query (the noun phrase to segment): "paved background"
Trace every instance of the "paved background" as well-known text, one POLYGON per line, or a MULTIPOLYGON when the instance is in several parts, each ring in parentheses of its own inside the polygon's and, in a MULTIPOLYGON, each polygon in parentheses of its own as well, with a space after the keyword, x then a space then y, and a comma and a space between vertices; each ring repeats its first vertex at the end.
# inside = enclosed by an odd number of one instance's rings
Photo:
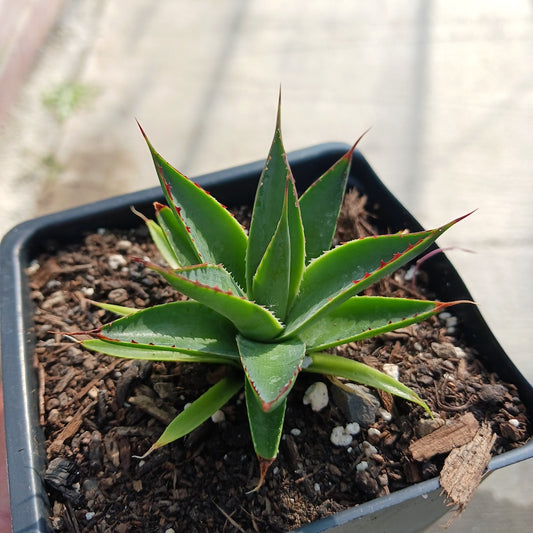
MULTIPOLYGON (((533 382, 533 363, 528 333, 533 318, 532 287, 533 158, 532 151, 533 89, 533 5, 530 1, 440 0, 352 2, 264 0, 127 1, 64 0, 62 13, 19 97, 0 127, 0 236, 23 219, 157 184, 151 161, 134 121, 137 117, 161 153, 190 176, 265 158, 272 136, 279 83, 283 88, 283 126, 286 149, 292 150, 326 141, 351 142, 371 126, 360 148, 384 182, 425 226, 436 225, 478 207, 478 212, 446 235, 439 244, 474 250, 475 255, 455 249, 448 254, 464 278, 496 336, 527 378, 533 382)), ((533 465, 531 460, 492 475, 481 487, 464 516, 447 531, 523 532, 533 523, 533 465)))

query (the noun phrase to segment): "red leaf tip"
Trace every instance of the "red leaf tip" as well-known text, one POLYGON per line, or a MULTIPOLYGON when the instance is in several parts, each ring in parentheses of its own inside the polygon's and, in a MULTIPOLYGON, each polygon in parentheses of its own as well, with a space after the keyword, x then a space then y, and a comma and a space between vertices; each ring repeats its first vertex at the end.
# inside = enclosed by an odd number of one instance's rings
POLYGON ((349 150, 344 156, 344 158, 351 158, 355 149, 364 136, 369 132, 371 128, 368 128, 362 133, 349 150))

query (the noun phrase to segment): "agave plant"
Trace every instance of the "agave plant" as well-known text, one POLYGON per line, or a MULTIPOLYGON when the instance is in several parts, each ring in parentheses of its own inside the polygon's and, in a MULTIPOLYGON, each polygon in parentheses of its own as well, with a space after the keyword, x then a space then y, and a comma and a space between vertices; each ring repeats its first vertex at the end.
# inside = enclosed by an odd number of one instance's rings
POLYGON ((300 371, 340 377, 383 390, 419 405, 431 414, 427 405, 414 391, 387 375, 364 364, 326 351, 331 348, 423 321, 453 303, 358 295, 365 289, 420 254, 460 218, 430 231, 377 236, 350 241, 331 249, 355 145, 299 198, 282 142, 279 106, 274 137, 258 187, 248 234, 224 206, 164 160, 146 138, 168 206, 155 203, 156 221, 145 219, 153 239, 169 267, 136 259, 155 271, 189 299, 140 310, 100 304, 122 317, 90 333, 91 338, 82 342, 86 348, 117 357, 188 363, 218 363, 228 366, 225 376, 180 413, 146 454, 185 435, 203 423, 244 387, 250 431, 260 466, 260 486, 271 463, 277 456, 288 396, 300 371))

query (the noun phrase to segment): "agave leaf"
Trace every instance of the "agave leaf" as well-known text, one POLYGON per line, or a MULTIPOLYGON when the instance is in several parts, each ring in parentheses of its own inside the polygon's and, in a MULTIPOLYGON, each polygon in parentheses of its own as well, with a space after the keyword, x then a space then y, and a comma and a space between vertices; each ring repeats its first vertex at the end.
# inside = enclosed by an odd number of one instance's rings
POLYGON ((252 291, 255 300, 270 309, 279 319, 284 319, 287 310, 290 280, 291 248, 287 209, 287 198, 285 198, 282 213, 275 233, 261 261, 253 278, 252 291))
MULTIPOLYGON (((215 290, 233 294, 239 297, 245 297, 244 293, 240 287, 235 281, 230 274, 224 267, 219 265, 202 264, 200 265, 195 265, 174 270, 173 273, 186 279, 194 283, 209 287, 215 290)), ((187 292, 184 292, 184 294, 191 296, 187 292)))
POLYGON ((139 309, 122 306, 114 304, 99 302, 91 300, 87 300, 92 304, 100 308, 120 316, 126 316, 130 315, 139 311, 139 309))
POLYGON ((222 273, 223 269, 212 265, 201 265, 197 267, 191 267, 175 271, 162 269, 156 265, 145 263, 152 269, 158 272, 174 287, 191 298, 200 302, 230 320, 238 331, 250 338, 258 340, 268 340, 276 336, 282 331, 283 327, 274 315, 265 308, 235 293, 225 285, 227 280, 222 273), (223 287, 213 282, 217 278, 223 287), (210 284, 203 283, 200 279, 204 281, 208 280, 210 284), (212 275, 209 281, 207 275, 212 275))
POLYGON ((99 339, 82 340, 82 345, 89 350, 118 358, 157 361, 191 363, 209 363, 230 365, 240 369, 241 365, 237 356, 225 356, 207 352, 187 352, 186 349, 180 349, 176 347, 137 344, 129 342, 118 342, 113 340, 99 339))
POLYGON ((145 457, 154 450, 172 442, 188 434, 198 427, 222 407, 242 388, 243 384, 242 375, 235 374, 231 373, 219 381, 193 402, 184 410, 170 423, 157 441, 148 451, 143 457, 145 457))
POLYGON ((291 174, 288 182, 287 193, 287 207, 290 241, 290 279, 288 297, 288 308, 290 308, 299 290, 305 266, 305 240, 304 229, 299 204, 297 193, 294 181, 291 174))
POLYGON ((217 264, 221 263, 230 271, 237 282, 245 286, 245 276, 244 261, 247 243, 247 237, 242 227, 221 204, 200 187, 170 165, 153 147, 141 128, 144 137, 151 152, 161 185, 170 206, 176 216, 183 221, 190 236, 190 244, 197 250, 202 262, 217 264))
POLYGON ((154 205, 158 222, 166 238, 167 243, 176 259, 174 264, 167 260, 171 268, 175 268, 197 264, 202 262, 199 253, 191 239, 190 235, 182 219, 176 216, 172 209, 157 202, 154 205))
POLYGON ((252 341, 238 334, 237 342, 242 364, 247 377, 259 399, 265 412, 275 408, 289 393, 300 370, 305 353, 305 345, 298 340, 293 340, 282 343, 275 343, 271 344, 252 341))
MULTIPOLYGON (((128 352, 122 348, 112 348, 113 344, 121 345, 136 354, 135 358, 140 358, 142 350, 144 358, 150 351, 178 351, 191 355, 211 355, 227 358, 239 358, 235 337, 236 332, 232 323, 221 315, 197 302, 189 301, 181 301, 147 308, 103 326, 93 335, 100 340, 108 343, 105 354, 112 350, 122 353, 128 352)), ((103 344, 85 340, 87 347, 94 349, 103 344)), ((168 354, 169 360, 176 356, 168 354)))
POLYGON ((307 263, 320 256, 331 247, 346 187, 347 180, 350 170, 353 152, 362 135, 351 149, 309 187, 301 197, 299 201, 305 236, 305 254, 307 263))
POLYGON ((462 302, 451 302, 445 303, 433 301, 371 296, 356 296, 347 300, 330 313, 323 316, 311 325, 300 330, 298 336, 306 344, 308 351, 323 350, 350 342, 354 342, 423 321, 448 307, 462 302))
POLYGON ((432 230, 414 233, 374 236, 348 242, 327 252, 308 266, 304 273, 299 292, 287 317, 287 325, 281 339, 287 338, 295 334, 306 324, 333 310, 337 306, 403 265, 426 249, 444 232, 464 217, 432 230))
POLYGON ((245 379, 245 387, 246 403, 250 429, 255 451, 260 461, 263 459, 272 460, 277 456, 281 437, 286 407, 286 397, 274 408, 266 412, 264 410, 261 402, 247 378, 245 379))
MULTIPOLYGON (((146 217, 141 213, 132 207, 131 209, 133 213, 140 217, 145 223, 152 239, 152 240, 167 263, 173 268, 179 268, 180 263, 174 249, 170 243, 166 233, 160 225, 154 221, 146 217)), ((199 260, 195 262, 200 262, 199 260)))
POLYGON ((313 353, 308 356, 311 358, 311 364, 305 367, 304 371, 314 373, 318 373, 352 380, 361 384, 376 388, 397 396, 422 406, 431 416, 431 411, 425 402, 413 391, 408 387, 391 377, 365 364, 340 356, 324 353, 313 353))
POLYGON ((246 285, 249 296, 254 300, 253 289, 253 277, 278 227, 284 203, 288 182, 292 180, 292 176, 281 137, 281 127, 280 120, 281 106, 279 101, 276 126, 274 136, 266 163, 260 178, 254 203, 252 218, 250 225, 248 243, 246 254, 246 285))
POLYGON ((281 319, 285 317, 286 311, 296 295, 301 281, 305 259, 305 248, 303 228, 297 202, 297 197, 293 182, 289 181, 286 185, 284 202, 278 226, 253 278, 253 286, 252 290, 255 300, 272 309, 275 315, 281 319))

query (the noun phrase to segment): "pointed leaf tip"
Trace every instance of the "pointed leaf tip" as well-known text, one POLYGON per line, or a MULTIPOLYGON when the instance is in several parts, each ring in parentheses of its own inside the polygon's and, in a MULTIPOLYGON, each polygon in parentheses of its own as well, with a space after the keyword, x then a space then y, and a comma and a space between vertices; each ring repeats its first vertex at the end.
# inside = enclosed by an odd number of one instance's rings
POLYGON ((280 86, 278 98, 277 116, 276 119, 276 129, 281 130, 281 86, 280 86))
POLYGON ((453 225, 461 221, 474 213, 479 209, 477 208, 476 208, 466 214, 459 217, 452 221, 450 224, 453 225))
POLYGON ((147 136, 143 128, 140 123, 136 118, 135 120, 139 128, 142 135, 147 142, 148 142, 147 136))
POLYGON ((266 475, 270 467, 274 461, 274 459, 266 459, 258 455, 259 464, 260 468, 260 475, 258 483, 253 489, 247 492, 247 494, 251 494, 258 491, 264 483, 266 475))
POLYGON ((364 136, 369 132, 371 128, 369 127, 363 132, 344 156, 346 158, 351 158, 355 149, 364 136))
POLYGON ((455 300, 457 301, 443 302, 439 302, 437 309, 436 307, 436 312, 439 313, 445 309, 454 306, 461 304, 465 304, 478 305, 476 302, 469 300, 455 300))

